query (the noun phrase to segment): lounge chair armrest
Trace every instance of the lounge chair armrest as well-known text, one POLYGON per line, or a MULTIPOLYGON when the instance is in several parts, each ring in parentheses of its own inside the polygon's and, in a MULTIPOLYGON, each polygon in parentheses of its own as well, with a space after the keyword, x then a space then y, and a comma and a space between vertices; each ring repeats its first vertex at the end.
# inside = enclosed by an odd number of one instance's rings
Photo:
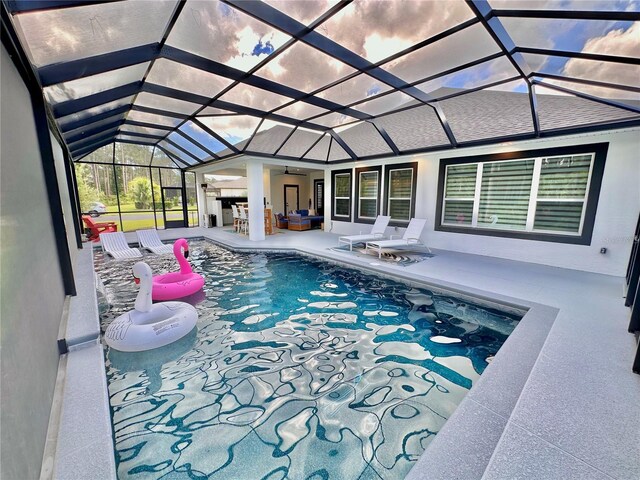
POLYGON ((374 238, 384 238, 384 234, 380 233, 376 233, 372 236, 374 236, 374 238))
POLYGON ((420 238, 407 238, 407 243, 420 243, 420 238))

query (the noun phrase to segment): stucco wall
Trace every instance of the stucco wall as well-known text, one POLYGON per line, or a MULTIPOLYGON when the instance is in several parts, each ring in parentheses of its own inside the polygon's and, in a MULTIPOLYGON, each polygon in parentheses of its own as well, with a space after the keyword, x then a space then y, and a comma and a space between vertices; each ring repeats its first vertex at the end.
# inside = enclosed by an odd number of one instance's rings
MULTIPOLYGON (((517 142, 488 147, 471 148, 340 165, 334 168, 339 169, 359 166, 400 163, 408 161, 418 161, 418 180, 415 216, 429 219, 422 238, 431 247, 517 260, 620 276, 625 275, 634 230, 640 208, 640 163, 638 155, 640 148, 640 129, 630 129, 625 131, 598 133, 575 136, 517 142), (445 158, 593 143, 610 142, 596 216, 591 246, 585 246, 434 231, 434 218, 436 209, 439 160, 445 158), (606 247, 608 251, 604 255, 599 253, 601 247, 606 247)), ((332 222, 332 233, 357 233, 368 226, 343 222, 332 222)))
POLYGON ((305 176, 281 175, 282 170, 273 168, 271 171, 271 197, 273 212, 275 213, 284 212, 284 185, 299 185, 299 209, 307 209, 309 200, 309 177, 305 176))
POLYGON ((2 128, 0 158, 0 223, 1 227, 0 256, 1 300, 0 304, 1 330, 1 448, 3 480, 20 480, 38 478, 40 469, 59 358, 56 339, 65 297, 54 236, 64 225, 52 225, 29 94, 3 46, 1 54, 1 116, 2 128))

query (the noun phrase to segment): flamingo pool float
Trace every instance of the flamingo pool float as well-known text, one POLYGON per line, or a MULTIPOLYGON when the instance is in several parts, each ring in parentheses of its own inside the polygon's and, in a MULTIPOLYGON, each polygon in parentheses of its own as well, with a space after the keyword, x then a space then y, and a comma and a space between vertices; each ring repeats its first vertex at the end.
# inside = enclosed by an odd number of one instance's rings
POLYGON ((167 302, 152 304, 152 273, 150 268, 145 262, 139 262, 134 265, 133 270, 136 283, 140 283, 140 289, 133 309, 116 318, 107 328, 105 332, 105 342, 114 349, 125 352, 135 352, 153 349, 167 345, 183 337, 192 331, 197 322, 198 316, 196 309, 187 303, 181 302, 167 302))
POLYGON ((193 294, 202 288, 204 284, 204 279, 202 275, 193 272, 188 260, 188 244, 186 240, 182 238, 174 242, 173 251, 175 256, 180 266, 180 272, 172 272, 162 275, 153 276, 153 280, 152 299, 158 301, 171 300, 184 297, 193 294))

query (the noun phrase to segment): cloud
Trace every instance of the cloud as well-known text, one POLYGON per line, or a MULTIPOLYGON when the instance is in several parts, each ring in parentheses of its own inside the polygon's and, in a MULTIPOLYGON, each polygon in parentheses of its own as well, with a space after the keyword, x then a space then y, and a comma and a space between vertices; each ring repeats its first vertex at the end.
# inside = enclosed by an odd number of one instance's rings
POLYGON ((282 0, 268 0, 264 2, 270 5, 291 17, 306 25, 310 23, 330 8, 330 6, 335 2, 324 0, 306 0, 302 1, 282 0))
POLYGON ((219 93, 233 81, 230 79, 216 75, 176 62, 167 59, 161 58, 156 60, 146 80, 149 83, 165 86, 183 91, 191 92, 211 98, 219 93))
MULTIPOLYGON (((640 67, 633 65, 610 63, 605 65, 601 62, 572 58, 565 64, 562 74, 571 77, 639 87, 640 83, 640 67)), ((640 23, 636 22, 626 30, 620 29, 610 31, 605 35, 588 40, 583 48, 583 52, 595 52, 624 57, 637 58, 640 45, 640 23)), ((640 99, 639 95, 632 92, 618 91, 612 92, 612 90, 594 86, 582 85, 578 89, 597 96, 609 97, 628 98, 640 99)))
POLYGON ((283 45, 290 37, 268 25, 219 2, 204 2, 188 2, 167 40, 167 44, 245 71, 253 67, 268 56, 268 52, 262 51, 256 56, 254 52, 257 45, 269 43, 275 50, 283 45))
POLYGON ((401 1, 367 0, 369 1, 354 2, 339 12, 318 28, 319 32, 369 60, 376 62, 394 53, 473 17, 473 13, 463 1, 419 1, 407 0, 401 1))
POLYGON ((336 80, 354 72, 353 68, 312 47, 300 42, 296 43, 256 72, 257 75, 308 93, 336 80))
POLYGON ((258 118, 245 115, 236 115, 234 116, 206 117, 197 117, 201 122, 209 128, 227 140, 232 139, 245 139, 250 137, 253 133, 259 122, 258 118))

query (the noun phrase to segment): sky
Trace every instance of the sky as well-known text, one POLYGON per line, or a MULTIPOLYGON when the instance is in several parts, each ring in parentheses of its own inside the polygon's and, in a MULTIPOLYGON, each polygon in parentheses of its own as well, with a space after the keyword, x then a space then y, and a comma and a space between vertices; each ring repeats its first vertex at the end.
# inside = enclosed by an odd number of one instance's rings
MULTIPOLYGON (((482 25, 476 24, 434 43, 398 56, 402 51, 475 16, 464 0, 355 0, 316 28, 316 32, 369 62, 379 64, 382 70, 430 95, 442 87, 474 88, 515 76, 517 72, 506 58, 499 58, 429 81, 424 79, 459 65, 495 54, 501 51, 482 25)), ((402 93, 390 93, 390 86, 367 74, 360 74, 352 67, 220 1, 189 0, 167 39, 168 45, 246 72, 255 70, 255 75, 309 94, 331 84, 335 85, 316 94, 320 98, 375 115, 404 106, 414 98, 402 93)), ((123 2, 17 15, 18 29, 29 45, 28 52, 34 64, 40 66, 158 41, 175 4, 171 1, 157 2, 123 2)), ((638 58, 640 54, 640 23, 585 20, 529 19, 502 17, 500 21, 516 46, 613 55, 638 58)), ((229 79, 163 58, 155 61, 146 78, 147 82, 211 98, 220 95, 221 100, 302 120, 310 118, 325 126, 337 126, 356 119, 302 102, 291 103, 291 98, 244 84, 233 86, 229 79)), ((611 63, 604 68, 601 62, 571 58, 524 54, 523 58, 532 70, 582 79, 640 87, 640 66, 611 63)), ((45 95, 52 104, 90 95, 141 79, 150 64, 146 63, 45 88, 45 95)), ((492 8, 640 11, 640 0, 488 0, 492 8)), ((201 117, 201 121, 232 144, 250 137, 259 123, 255 117, 218 111, 222 116, 201 117)), ((304 25, 311 23, 336 4, 334 0, 267 0, 268 4, 304 25)), ((135 105, 169 110, 190 116, 201 107, 197 104, 142 92, 136 96, 135 105)), ((633 92, 548 80, 544 81, 605 98, 640 100, 640 95, 633 92)), ((183 126, 184 131, 214 151, 224 149, 223 145, 193 124, 183 126)), ((173 120, 133 111, 129 118, 173 125, 173 120)), ((523 92, 523 82, 513 82, 496 88, 523 92)))
MULTIPOLYGON (((318 27, 315 31, 371 62, 381 62, 381 68, 407 82, 416 82, 419 89, 430 95, 441 87, 472 88, 516 76, 517 72, 506 58, 500 58, 427 82, 421 80, 461 64, 497 53, 499 49, 482 25, 478 24, 399 58, 393 56, 421 41, 474 17, 464 0, 414 1, 356 0, 318 27)), ((243 70, 258 67, 255 74, 309 94, 341 78, 348 80, 317 94, 321 98, 353 107, 365 113, 376 115, 405 105, 414 98, 400 93, 387 94, 390 86, 366 74, 356 74, 353 68, 301 42, 282 48, 290 37, 223 4, 191 2, 191 14, 180 20, 168 43, 175 41, 189 28, 188 40, 199 39, 196 53, 243 70), (197 25, 209 25, 205 32, 197 25)), ((538 48, 637 56, 640 44, 640 30, 637 23, 626 22, 547 20, 502 18, 503 24, 516 45, 538 48)), ((528 55, 524 58, 533 69, 549 73, 637 86, 640 73, 637 67, 621 65, 603 69, 598 62, 528 55)), ((515 1, 489 0, 495 8, 537 8, 639 10, 638 1, 515 1)), ((238 85, 222 96, 222 100, 271 111, 286 104, 290 99, 246 85, 238 85)), ((299 21, 310 23, 335 3, 323 1, 274 1, 269 3, 299 21)), ((341 114, 324 115, 323 109, 299 102, 278 112, 296 119, 312 117, 325 126, 336 126, 355 119, 341 114)), ((252 132, 240 125, 247 119, 237 116, 227 118, 224 127, 236 132, 227 137, 230 141, 248 137, 252 132)), ((582 92, 620 98, 635 96, 628 92, 554 82, 565 87, 578 87, 582 92)), ((496 88, 524 92, 523 82, 513 82, 496 88)))

